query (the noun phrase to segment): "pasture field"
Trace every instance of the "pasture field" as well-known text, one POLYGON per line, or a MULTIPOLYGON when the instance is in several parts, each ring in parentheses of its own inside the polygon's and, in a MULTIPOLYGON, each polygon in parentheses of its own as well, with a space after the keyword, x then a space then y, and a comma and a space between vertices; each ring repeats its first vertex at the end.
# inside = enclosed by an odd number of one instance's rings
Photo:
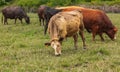
MULTIPOLYGON (((120 14, 107 14, 112 21, 113 24, 118 27, 117 39, 114 41, 112 41, 104 34, 105 41, 103 42, 102 43, 99 36, 96 36, 96 42, 94 42, 93 43, 91 34, 87 33, 85 29, 85 36, 88 50, 84 50, 82 47, 82 42, 80 36, 79 39, 79 46, 78 50, 75 50, 73 44, 73 39, 71 38, 66 39, 68 40, 64 40, 62 47, 62 55, 58 57, 57 58, 54 54, 54 50, 50 47, 48 47, 44 46, 44 43, 49 41, 50 40, 48 34, 45 36, 43 33, 43 26, 40 26, 40 23, 39 23, 37 14, 30 13, 27 15, 29 15, 31 20, 31 24, 26 24, 24 20, 23 24, 22 25, 18 19, 16 24, 14 24, 14 20, 8 20, 9 25, 3 25, 0 20, 0 72, 120 72, 120 30, 119 32, 120 26, 120 14)), ((0 16, 1 18, 1 14, 0 12, 0 16)))

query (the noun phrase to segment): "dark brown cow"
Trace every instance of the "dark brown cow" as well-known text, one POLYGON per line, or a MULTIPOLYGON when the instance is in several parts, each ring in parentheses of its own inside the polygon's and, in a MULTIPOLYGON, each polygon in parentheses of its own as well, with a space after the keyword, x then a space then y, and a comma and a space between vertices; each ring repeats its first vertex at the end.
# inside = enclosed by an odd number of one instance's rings
POLYGON ((4 24, 8 24, 7 20, 8 18, 11 19, 15 19, 15 25, 16 23, 17 17, 21 22, 22 24, 22 21, 23 17, 28 25, 30 23, 30 19, 29 18, 25 12, 21 7, 13 6, 9 6, 11 7, 7 7, 3 9, 2 8, 2 13, 4 17, 4 24))
POLYGON ((46 6, 42 5, 38 8, 37 14, 38 13, 40 25, 41 25, 43 24, 43 26, 45 21, 44 20, 45 17, 44 16, 44 11, 46 6))
POLYGON ((49 43, 45 43, 45 45, 51 45, 51 46, 55 51, 55 55, 60 55, 61 53, 61 46, 63 39, 65 39, 67 37, 73 37, 74 39, 74 45, 77 50, 78 45, 77 40, 78 42, 78 31, 82 39, 83 43, 83 47, 86 48, 85 40, 83 32, 84 28, 83 19, 83 17, 80 11, 70 11, 68 12, 60 12, 53 16, 52 17, 49 22, 48 27, 48 33, 49 31, 51 41, 49 43))
MULTIPOLYGON (((92 32, 93 40, 94 42, 95 40, 95 36, 98 35, 100 36, 102 41, 104 41, 104 39, 102 35, 104 33, 105 33, 109 36, 111 40, 114 40, 116 38, 115 34, 116 36, 117 29, 112 23, 108 17, 105 13, 106 12, 100 11, 102 10, 90 9, 77 6, 70 6, 66 7, 63 7, 55 9, 58 10, 60 9, 62 12, 76 10, 81 10, 83 14, 83 20, 85 27, 88 32, 92 32)), ((45 31, 47 29, 47 25, 46 24, 46 28, 45 31)), ((51 12, 53 12, 52 10, 51 12)))

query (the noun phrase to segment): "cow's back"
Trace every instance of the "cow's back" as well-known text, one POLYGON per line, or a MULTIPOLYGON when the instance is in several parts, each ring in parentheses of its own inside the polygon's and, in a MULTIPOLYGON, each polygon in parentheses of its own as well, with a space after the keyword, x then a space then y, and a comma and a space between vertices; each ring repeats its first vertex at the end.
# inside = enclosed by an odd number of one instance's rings
POLYGON ((18 17, 24 17, 26 14, 22 8, 20 7, 15 7, 17 6, 13 7, 15 6, 9 6, 11 7, 7 7, 2 10, 2 12, 4 16, 4 17, 8 18, 13 19, 17 16, 18 17))
POLYGON ((14 8, 10 7, 7 7, 3 9, 2 12, 4 16, 4 17, 12 19, 16 18, 15 17, 14 13, 15 14, 14 8))
POLYGON ((82 15, 81 14, 75 11, 76 12, 72 11, 71 12, 67 12, 62 14, 64 17, 67 23, 66 24, 67 32, 67 36, 71 36, 78 31, 79 31, 80 24, 82 20, 81 21, 82 15), (66 15, 66 13, 67 13, 67 14, 66 15))
POLYGON ((17 10, 16 11, 15 14, 19 17, 26 17, 27 15, 25 11, 24 12, 23 8, 19 7, 15 9, 17 10))

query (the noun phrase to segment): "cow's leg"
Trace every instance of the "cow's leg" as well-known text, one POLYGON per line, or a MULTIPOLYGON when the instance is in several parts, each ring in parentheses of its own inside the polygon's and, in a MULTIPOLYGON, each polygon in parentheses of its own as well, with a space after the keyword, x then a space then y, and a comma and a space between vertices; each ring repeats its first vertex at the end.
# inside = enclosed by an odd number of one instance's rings
POLYGON ((40 25, 41 27, 41 25, 42 21, 41 23, 41 18, 39 18, 40 25))
POLYGON ((23 23, 21 18, 21 25, 23 23))
POLYGON ((49 19, 44 20, 46 21, 46 24, 44 26, 44 33, 46 36, 47 28, 48 30, 48 25, 49 19))
POLYGON ((5 19, 7 18, 4 18, 4 26, 6 24, 6 20, 5 19))
POLYGON ((43 21, 43 27, 45 23, 45 22, 44 18, 43 21))
POLYGON ((8 24, 7 19, 8 18, 4 18, 4 25, 7 24, 8 24))
POLYGON ((76 50, 78 47, 78 34, 76 34, 73 36, 74 40, 74 46, 76 50))
POLYGON ((101 39, 101 41, 104 41, 104 39, 101 32, 100 34, 99 32, 99 35, 101 39))
POLYGON ((79 34, 81 37, 83 44, 83 48, 86 49, 86 46, 84 34, 83 31, 84 33, 84 25, 82 21, 81 20, 81 25, 79 29, 79 34))
POLYGON ((13 24, 16 24, 17 17, 16 19, 15 17, 15 23, 13 24))
POLYGON ((96 32, 92 32, 92 40, 95 41, 96 32))
POLYGON ((97 33, 99 27, 97 26, 92 26, 92 40, 95 41, 95 37, 97 33))
POLYGON ((42 17, 41 21, 42 19, 42 24, 44 27, 44 19, 42 17))
POLYGON ((21 21, 21 25, 23 23, 22 20, 22 18, 19 18, 19 20, 21 21))
POLYGON ((83 30, 80 30, 79 33, 82 39, 83 44, 83 48, 86 49, 85 37, 84 36, 83 30))

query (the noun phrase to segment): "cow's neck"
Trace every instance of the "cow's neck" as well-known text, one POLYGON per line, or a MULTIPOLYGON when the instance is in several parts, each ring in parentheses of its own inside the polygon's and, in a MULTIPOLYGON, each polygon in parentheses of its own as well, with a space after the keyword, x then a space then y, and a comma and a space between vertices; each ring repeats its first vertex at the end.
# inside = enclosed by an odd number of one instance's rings
POLYGON ((50 34, 51 36, 51 40, 56 39, 60 40, 59 39, 58 35, 58 31, 57 24, 56 26, 53 22, 50 34))

